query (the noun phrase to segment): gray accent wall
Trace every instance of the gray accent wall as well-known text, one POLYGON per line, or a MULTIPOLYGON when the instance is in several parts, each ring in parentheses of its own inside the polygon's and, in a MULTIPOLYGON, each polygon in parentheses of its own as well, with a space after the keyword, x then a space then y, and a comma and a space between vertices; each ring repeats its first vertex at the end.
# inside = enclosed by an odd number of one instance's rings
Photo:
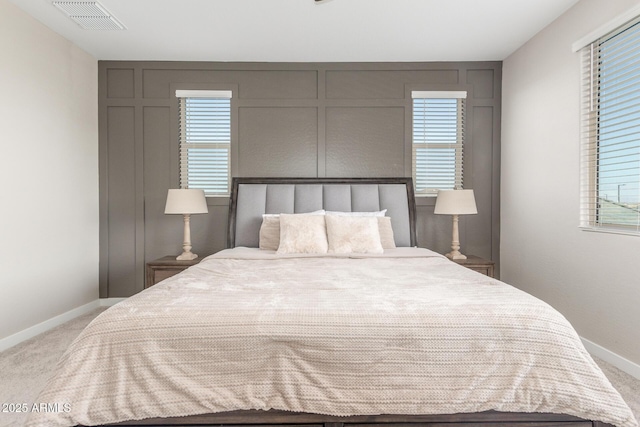
MULTIPOLYGON (((178 103, 174 92, 178 89, 225 89, 233 91, 231 165, 231 176, 262 177, 385 177, 411 176, 411 90, 468 90, 464 155, 464 186, 475 190, 479 214, 460 218, 461 251, 498 261, 500 234, 499 224, 501 95, 502 62, 410 63, 227 63, 205 62, 142 62, 99 61, 100 232, 100 294, 101 298, 129 296, 143 290, 145 262, 182 251, 182 216, 163 214, 167 189, 179 187, 178 103)), ((203 257, 225 248, 228 198, 208 198, 209 213, 191 218, 193 251, 203 257)), ((451 216, 432 215, 435 199, 419 197, 417 201, 418 245, 444 253, 451 248, 451 216)))

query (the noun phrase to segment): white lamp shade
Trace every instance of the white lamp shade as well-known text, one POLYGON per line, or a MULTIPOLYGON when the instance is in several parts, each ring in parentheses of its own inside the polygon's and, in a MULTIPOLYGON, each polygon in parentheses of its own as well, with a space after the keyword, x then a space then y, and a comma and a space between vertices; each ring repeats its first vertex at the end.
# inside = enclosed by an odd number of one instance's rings
POLYGON ((434 214, 464 215, 465 214, 478 214, 473 191, 474 190, 468 189, 462 190, 439 190, 437 196, 434 212, 434 214))
POLYGON ((208 213, 208 210, 204 191, 199 189, 169 189, 168 191, 165 209, 165 214, 199 214, 208 213))

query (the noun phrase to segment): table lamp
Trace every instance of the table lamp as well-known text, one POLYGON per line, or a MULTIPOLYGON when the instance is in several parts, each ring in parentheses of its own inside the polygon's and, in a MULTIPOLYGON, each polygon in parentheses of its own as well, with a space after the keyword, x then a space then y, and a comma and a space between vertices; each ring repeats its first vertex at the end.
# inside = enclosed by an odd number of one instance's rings
POLYGON ((165 210, 164 214, 180 214, 184 216, 184 228, 183 253, 176 258, 178 260, 191 260, 197 258, 198 255, 191 252, 190 221, 190 215, 208 213, 208 210, 204 191, 199 189, 169 189, 166 202, 165 210))
POLYGON ((453 224, 452 251, 444 255, 451 259, 466 259, 468 258, 459 251, 460 247, 458 225, 458 215, 477 214, 477 210, 473 190, 469 189, 462 189, 460 190, 439 190, 437 196, 434 212, 434 214, 446 214, 453 215, 453 224))

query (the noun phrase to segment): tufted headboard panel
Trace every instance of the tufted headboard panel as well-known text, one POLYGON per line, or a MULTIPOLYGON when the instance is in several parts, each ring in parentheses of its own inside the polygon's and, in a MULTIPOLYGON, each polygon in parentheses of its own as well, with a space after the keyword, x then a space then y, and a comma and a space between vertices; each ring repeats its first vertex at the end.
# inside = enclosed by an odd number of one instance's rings
POLYGON ((387 210, 386 216, 391 218, 396 246, 416 246, 415 217, 415 202, 412 182, 411 178, 233 178, 231 197, 229 206, 228 247, 244 246, 259 247, 259 233, 263 214, 296 213, 312 212, 320 209, 351 212, 387 210))

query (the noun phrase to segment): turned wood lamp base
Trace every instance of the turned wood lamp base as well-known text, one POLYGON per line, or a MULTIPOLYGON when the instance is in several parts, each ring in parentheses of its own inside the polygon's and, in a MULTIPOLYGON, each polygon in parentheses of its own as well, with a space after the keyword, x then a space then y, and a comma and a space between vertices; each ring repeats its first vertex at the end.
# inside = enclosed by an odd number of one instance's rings
POLYGON ((458 227, 459 217, 457 214, 453 214, 453 228, 452 245, 451 247, 452 251, 444 255, 448 258, 454 260, 463 259, 467 259, 467 256, 459 252, 460 247, 459 236, 459 229, 458 227))

